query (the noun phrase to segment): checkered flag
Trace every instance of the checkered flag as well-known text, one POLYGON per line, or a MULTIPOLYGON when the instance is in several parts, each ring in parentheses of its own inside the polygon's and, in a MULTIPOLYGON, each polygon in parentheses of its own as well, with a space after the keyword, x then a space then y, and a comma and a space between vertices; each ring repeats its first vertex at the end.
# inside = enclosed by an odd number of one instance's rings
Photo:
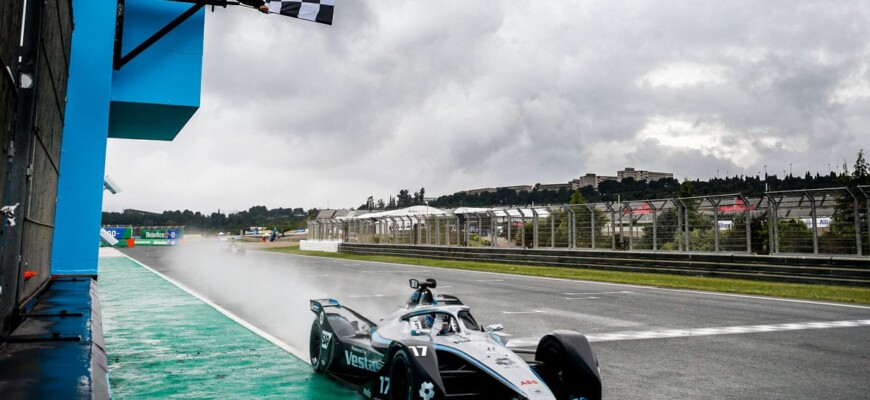
POLYGON ((335 0, 265 0, 270 12, 301 19, 332 25, 334 4, 335 0))

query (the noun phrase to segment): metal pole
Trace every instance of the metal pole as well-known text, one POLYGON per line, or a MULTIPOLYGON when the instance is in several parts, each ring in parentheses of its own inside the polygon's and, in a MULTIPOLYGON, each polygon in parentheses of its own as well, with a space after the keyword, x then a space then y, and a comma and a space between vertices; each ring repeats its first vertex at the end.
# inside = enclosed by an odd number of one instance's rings
POLYGON ((465 214, 464 223, 464 231, 465 245, 467 248, 470 244, 470 219, 468 215, 469 214, 465 214))
POLYGON ((462 236, 461 234, 460 219, 458 215, 454 214, 455 215, 457 234, 456 233, 457 241, 457 247, 461 246, 461 240, 462 236))
POLYGON ((813 249, 813 254, 818 254, 818 237, 817 216, 815 200, 813 196, 806 191, 803 191, 804 195, 810 200, 811 209, 812 227, 813 249))
POLYGON ((533 216, 533 248, 537 249, 539 245, 539 231, 538 233, 539 227, 538 214, 536 210, 532 207, 531 209, 533 216))
POLYGON ((498 246, 496 246, 496 242, 498 238, 496 233, 497 227, 496 217, 494 211, 490 210, 486 212, 489 217, 490 221, 490 247, 494 248, 498 246))
POLYGON ((550 207, 545 207, 549 214, 551 232, 550 239, 550 248, 555 248, 555 215, 550 207))
POLYGON ((630 205, 628 201, 623 204, 623 207, 628 209, 629 213, 629 241, 628 239, 629 247, 629 251, 633 250, 633 239, 634 233, 633 224, 634 220, 633 215, 633 209, 630 205))
POLYGON ((657 252, 657 209, 654 204, 650 201, 648 201, 647 204, 652 210, 653 226, 653 235, 652 250, 657 252))
POLYGON ((857 251, 857 255, 861 257, 863 250, 862 241, 860 229, 860 204, 856 195, 849 189, 845 188, 848 193, 852 196, 853 200, 853 213, 854 229, 856 241, 857 251))
POLYGON ((512 226, 512 217, 510 213, 510 209, 505 209, 505 210, 507 217, 507 224, 506 228, 507 236, 506 235, 507 241, 507 247, 513 247, 511 246, 512 240, 512 234, 511 230, 512 226))
POLYGON ((740 194, 739 193, 739 197, 743 203, 744 207, 745 226, 746 242, 746 250, 747 254, 752 254, 751 235, 751 217, 750 206, 747 198, 740 194))
POLYGON ((591 233, 591 248, 594 250, 596 247, 596 234, 595 217, 594 206, 591 206, 587 205, 587 209, 590 211, 591 233))
POLYGON ((569 216, 569 223, 567 231, 568 239, 568 248, 572 249, 576 248, 576 231, 575 233, 576 225, 576 217, 574 211, 570 206, 565 205, 561 207, 563 207, 566 212, 569 216))
POLYGON ((691 251, 690 232, 690 227, 689 208, 687 204, 684 204, 684 209, 685 217, 684 219, 685 223, 684 228, 685 226, 685 237, 686 251, 691 251))
POLYGON ((677 240, 678 246, 679 251, 684 251, 684 240, 682 239, 683 225, 683 211, 684 205, 680 199, 674 199, 672 200, 677 208, 677 227, 676 231, 678 235, 675 239, 677 240))
POLYGON ((526 247, 525 243, 526 221, 526 217, 521 208, 517 209, 520 214, 522 219, 521 238, 521 247, 525 248, 526 247))
POLYGON ((773 231, 774 235, 775 253, 780 253, 781 247, 779 229, 778 221, 778 217, 779 201, 774 201, 774 227, 773 231))
POLYGON ((707 199, 713 207, 714 219, 714 252, 720 252, 719 215, 718 210, 721 199, 716 199, 715 203, 711 197, 707 197, 707 199))

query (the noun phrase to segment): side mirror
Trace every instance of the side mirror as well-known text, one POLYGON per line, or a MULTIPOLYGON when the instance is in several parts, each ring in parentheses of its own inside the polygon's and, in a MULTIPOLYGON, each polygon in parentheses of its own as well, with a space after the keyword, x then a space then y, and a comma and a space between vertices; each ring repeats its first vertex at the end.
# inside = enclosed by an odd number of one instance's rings
POLYGON ((486 328, 486 332, 488 333, 495 332, 499 332, 504 330, 504 325, 502 324, 496 324, 492 325, 488 325, 486 328))
POLYGON ((416 289, 419 287, 419 283, 417 279, 410 279, 409 282, 410 286, 412 289, 416 289))

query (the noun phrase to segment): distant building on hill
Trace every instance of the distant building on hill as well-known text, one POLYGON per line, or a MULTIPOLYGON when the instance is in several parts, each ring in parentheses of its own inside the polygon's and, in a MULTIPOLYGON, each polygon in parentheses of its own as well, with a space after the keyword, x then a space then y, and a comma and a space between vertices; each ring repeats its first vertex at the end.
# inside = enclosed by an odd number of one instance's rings
POLYGON ((656 181, 667 178, 673 178, 673 174, 664 172, 655 172, 643 170, 636 170, 632 167, 626 167, 625 169, 617 172, 617 180, 620 181, 626 178, 633 178, 637 181, 645 180, 649 182, 656 181))
POLYGON ((616 176, 604 176, 593 173, 588 173, 576 179, 571 181, 572 187, 574 190, 587 186, 591 186, 597 190, 601 182, 606 181, 615 181, 620 182, 626 178, 632 178, 637 181, 643 180, 650 182, 668 178, 673 178, 673 174, 666 172, 656 172, 644 170, 638 170, 632 167, 627 167, 622 170, 618 171, 616 176))

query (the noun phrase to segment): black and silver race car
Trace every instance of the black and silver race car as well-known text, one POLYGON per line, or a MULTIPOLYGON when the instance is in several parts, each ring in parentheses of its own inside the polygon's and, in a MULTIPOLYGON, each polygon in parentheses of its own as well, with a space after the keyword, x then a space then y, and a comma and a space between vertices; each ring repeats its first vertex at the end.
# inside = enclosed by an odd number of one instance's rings
POLYGON ((502 325, 481 327, 470 313, 470 309, 454 296, 432 294, 431 289, 437 288, 435 280, 419 281, 411 278, 410 285, 415 290, 406 305, 377 324, 333 299, 312 299, 309 307, 316 316, 311 328, 310 341, 310 362, 316 372, 328 374, 358 389, 359 393, 368 398, 393 400, 474 399, 520 399, 597 400, 601 398, 601 384, 597 359, 584 335, 572 331, 558 330, 545 335, 534 350, 506 347, 508 336, 502 332, 502 325))

